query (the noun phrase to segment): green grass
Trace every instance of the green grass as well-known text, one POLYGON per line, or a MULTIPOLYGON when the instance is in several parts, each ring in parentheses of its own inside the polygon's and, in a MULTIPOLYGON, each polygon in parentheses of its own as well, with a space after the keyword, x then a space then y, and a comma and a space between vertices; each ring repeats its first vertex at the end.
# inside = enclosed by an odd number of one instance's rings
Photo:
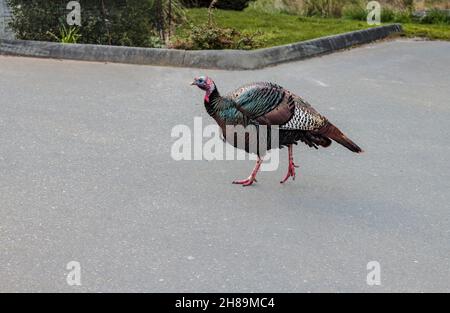
POLYGON ((450 41, 450 25, 441 24, 437 25, 421 24, 413 24, 409 23, 407 24, 403 24, 403 28, 407 37, 424 37, 429 39, 438 40, 445 40, 450 41))
MULTIPOLYGON (((347 19, 331 19, 308 17, 304 17, 280 13, 263 13, 252 10, 238 11, 215 10, 214 13, 215 22, 220 26, 234 28, 242 32, 254 32, 259 31, 263 34, 260 38, 262 42, 262 47, 269 47, 307 40, 325 36, 343 33, 363 29, 371 28, 365 21, 359 21, 347 19)), ((433 39, 450 40, 450 25, 437 25, 415 24, 404 24, 405 36, 412 37, 418 36, 433 39)), ((208 18, 208 14, 206 9, 189 9, 187 12, 188 23, 198 25, 206 22, 208 18)), ((181 37, 186 36, 188 25, 186 24, 178 28, 177 35, 181 37)))
MULTIPOLYGON (((359 21, 339 19, 307 18, 298 16, 279 13, 262 13, 248 10, 246 11, 237 11, 215 10, 214 17, 217 24, 223 27, 234 28, 243 32, 254 32, 258 31, 262 32, 263 47, 267 47, 280 45, 307 40, 324 36, 363 29, 371 27, 367 23, 359 21)), ((207 22, 207 9, 189 9, 187 12, 188 23, 196 25, 207 22)), ((186 35, 186 24, 177 31, 180 36, 186 35)))

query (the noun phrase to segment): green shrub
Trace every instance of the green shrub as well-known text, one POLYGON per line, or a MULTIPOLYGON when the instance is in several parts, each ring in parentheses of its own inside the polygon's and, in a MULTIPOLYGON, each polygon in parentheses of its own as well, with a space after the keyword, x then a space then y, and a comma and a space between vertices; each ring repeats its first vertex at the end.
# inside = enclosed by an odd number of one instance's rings
POLYGON ((394 22, 399 23, 411 23, 413 19, 412 14, 412 12, 408 10, 401 10, 403 11, 399 11, 395 12, 395 15, 394 22))
POLYGON ((367 19, 368 11, 364 7, 360 5, 355 4, 353 5, 345 6, 343 9, 342 14, 344 18, 355 20, 366 21, 367 19))
POLYGON ((304 15, 308 16, 331 17, 342 17, 342 9, 347 2, 348 4, 348 0, 303 0, 303 11, 304 15))
POLYGON ((159 36, 153 35, 152 35, 147 39, 147 43, 146 45, 147 47, 158 48, 162 48, 165 46, 164 43, 159 36))
POLYGON ((14 31, 18 39, 33 40, 55 40, 49 33, 59 33, 59 28, 63 20, 60 11, 60 7, 61 3, 50 1, 35 1, 13 0, 8 0, 13 16, 10 22, 10 25, 14 31))
POLYGON ((428 24, 450 24, 450 14, 445 11, 437 9, 430 9, 432 10, 428 11, 426 15, 421 19, 421 23, 428 24))
MULTIPOLYGON (((369 12, 366 8, 359 4, 357 4, 353 5, 347 6, 343 8, 342 13, 343 17, 350 19, 357 20, 366 21, 368 16, 369 12)), ((396 16, 396 12, 390 8, 388 7, 382 7, 381 10, 381 22, 392 22, 395 20, 396 16)))
POLYGON ((248 10, 253 10, 266 13, 284 13, 292 15, 307 15, 311 10, 308 9, 308 2, 305 7, 305 1, 301 0, 255 0, 249 3, 248 10))
POLYGON ((381 22, 385 23, 389 22, 393 22, 395 19, 395 17, 396 15, 394 10, 388 7, 384 6, 381 10, 381 22))
POLYGON ((251 2, 246 10, 252 10, 257 12, 270 13, 281 13, 296 14, 300 14, 301 12, 300 10, 296 10, 296 8, 289 5, 284 1, 264 0, 255 0, 251 2))
MULTIPOLYGON (((386 23, 388 22, 407 23, 411 22, 412 18, 412 12, 406 9, 404 10, 395 11, 389 7, 382 7, 381 12, 381 22, 386 23)), ((344 7, 343 12, 342 10, 343 17, 354 20, 366 21, 369 11, 361 4, 355 4, 348 6, 344 7)))
POLYGON ((186 38, 175 38, 170 45, 171 48, 188 50, 210 50, 233 49, 238 49, 247 50, 256 48, 260 45, 256 37, 262 34, 256 32, 252 33, 246 32, 240 32, 233 28, 223 28, 213 24, 205 23, 200 25, 191 25, 189 29, 189 36, 186 38))
MULTIPOLYGON (((81 26, 79 30, 80 36, 79 43, 102 44, 149 47, 157 43, 151 38, 164 34, 168 25, 161 25, 157 22, 162 19, 166 22, 168 11, 168 0, 80 0, 81 8, 81 26), (159 2, 159 6, 154 5, 159 2)), ((13 13, 13 18, 10 25, 15 32, 17 38, 28 40, 56 41, 55 37, 50 34, 59 34, 61 25, 66 25, 66 17, 69 12, 66 8, 68 1, 62 0, 8 0, 13 13)), ((174 20, 179 17, 181 8, 178 0, 172 0, 172 8, 171 13, 174 20)))

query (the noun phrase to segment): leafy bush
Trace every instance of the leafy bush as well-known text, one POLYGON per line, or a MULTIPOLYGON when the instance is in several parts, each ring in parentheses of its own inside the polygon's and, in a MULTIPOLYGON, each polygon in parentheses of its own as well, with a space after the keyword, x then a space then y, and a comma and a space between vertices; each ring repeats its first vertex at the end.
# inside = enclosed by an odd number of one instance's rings
POLYGON ((305 15, 308 16, 333 17, 340 17, 342 14, 342 9, 348 1, 344 0, 304 0, 304 6, 303 10, 305 15))
POLYGON ((365 7, 361 6, 363 5, 358 5, 354 4, 354 5, 345 6, 342 11, 342 16, 345 18, 355 20, 366 21, 367 19, 368 12, 365 7))
POLYGON ((278 12, 308 16, 327 17, 340 17, 342 14, 342 9, 345 5, 359 2, 359 0, 255 0, 248 5, 250 9, 269 13, 278 12))
POLYGON ((302 14, 303 3, 302 1, 290 0, 253 0, 249 5, 247 10, 252 10, 267 13, 277 13, 298 14, 302 14))
POLYGON ((32 40, 51 40, 55 39, 48 33, 59 33, 59 29, 62 17, 60 13, 60 3, 49 1, 36 1, 8 0, 8 4, 10 5, 13 16, 10 25, 19 39, 32 40))
POLYGON ((394 10, 388 7, 382 7, 381 12, 381 22, 385 23, 386 22, 392 22, 396 19, 395 18, 396 15, 394 10))
POLYGON ((145 46, 149 47, 156 48, 164 48, 164 43, 159 36, 151 36, 148 38, 147 45, 145 46))
POLYGON ((394 22, 399 23, 411 23, 413 19, 412 12, 409 10, 401 10, 403 11, 399 11, 395 12, 395 17, 394 22))
POLYGON ((238 49, 247 50, 257 48, 259 47, 259 42, 255 39, 261 34, 257 32, 253 33, 243 32, 242 33, 232 28, 223 28, 213 24, 206 23, 197 26, 193 25, 190 26, 189 37, 185 38, 177 38, 171 42, 170 46, 171 48, 188 50, 209 50, 232 49, 238 49))
MULTIPOLYGON (((395 11, 389 7, 385 6, 387 7, 382 7, 381 12, 381 22, 386 23, 388 22, 407 23, 411 22, 412 18, 412 14, 410 10, 405 9, 403 10, 399 10, 395 11)), ((369 11, 361 4, 352 4, 354 5, 345 6, 342 12, 343 17, 346 18, 355 20, 366 21, 369 11)))
POLYGON ((428 11, 426 15, 421 19, 421 23, 428 24, 450 24, 450 14, 445 11, 437 9, 430 9, 432 10, 428 11))
MULTIPOLYGON (((82 23, 79 32, 81 36, 78 42, 82 43, 151 47, 155 44, 160 45, 154 41, 154 36, 163 36, 167 25, 161 25, 157 22, 162 19, 167 21, 167 6, 168 0, 79 0, 81 5, 82 23)), ((66 25, 66 17, 69 12, 66 8, 68 1, 60 0, 8 0, 13 13, 13 18, 10 24, 18 39, 32 40, 55 41, 55 36, 50 35, 60 33, 61 25, 66 25)), ((179 0, 172 0, 172 8, 171 13, 173 20, 180 16, 179 0)))
POLYGON ((253 49, 259 47, 259 42, 254 38, 262 34, 258 32, 249 33, 247 32, 240 32, 233 28, 226 28, 218 26, 215 22, 214 13, 213 15, 214 5, 218 1, 211 1, 204 20, 208 22, 195 25, 190 24, 188 31, 188 37, 177 38, 170 43, 170 48, 189 50, 208 50, 231 49, 253 49))

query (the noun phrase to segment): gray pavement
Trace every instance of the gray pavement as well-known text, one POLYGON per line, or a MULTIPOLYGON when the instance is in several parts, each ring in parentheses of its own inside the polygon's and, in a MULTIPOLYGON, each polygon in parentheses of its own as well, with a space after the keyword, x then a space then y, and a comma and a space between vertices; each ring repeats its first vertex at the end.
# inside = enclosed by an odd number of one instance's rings
POLYGON ((305 292, 450 291, 450 102, 450 43, 398 40, 375 44, 318 58, 255 71, 236 72, 33 59, 0 56, 0 291, 128 292, 305 292), (301 165, 299 178, 284 185, 278 184, 286 170, 286 150, 281 153, 282 163, 278 171, 261 173, 257 185, 248 188, 232 185, 230 181, 249 175, 253 161, 174 161, 171 157, 171 129, 178 124, 193 125, 194 116, 202 116, 204 125, 213 123, 204 111, 201 91, 188 85, 200 73, 212 76, 221 90, 228 91, 246 82, 264 80, 277 82, 304 97, 367 151, 362 155, 355 155, 338 145, 316 151, 301 145, 295 148, 295 160, 301 165), (66 282, 66 264, 73 260, 81 262, 82 286, 69 286, 66 282), (381 286, 366 285, 367 263, 374 260, 381 264, 381 286))

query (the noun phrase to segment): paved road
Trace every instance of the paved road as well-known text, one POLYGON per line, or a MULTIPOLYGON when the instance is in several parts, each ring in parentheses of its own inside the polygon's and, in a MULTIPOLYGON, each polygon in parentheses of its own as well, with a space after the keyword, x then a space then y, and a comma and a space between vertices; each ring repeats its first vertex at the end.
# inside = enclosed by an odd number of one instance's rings
MULTIPOLYGON (((428 291, 450 291, 450 88, 450 43, 399 40, 381 43, 318 58, 255 71, 234 72, 0 57, 0 291, 82 291, 209 292, 428 291), (287 168, 285 162, 277 171, 261 173, 258 185, 246 189, 229 183, 234 179, 245 177, 253 166, 253 161, 174 161, 171 157, 171 129, 178 124, 193 125, 194 116, 202 116, 205 125, 213 123, 199 104, 203 100, 200 91, 187 85, 193 77, 203 73, 213 76, 221 90, 227 91, 243 83, 258 80, 275 81, 304 96, 367 151, 364 155, 355 155, 335 144, 329 149, 314 151, 302 145, 295 149, 296 159, 301 166, 299 179, 282 186, 278 183, 287 168), (70 287, 66 282, 66 264, 73 260, 81 263, 81 286, 70 287), (381 286, 366 285, 367 263, 374 260, 381 264, 381 286)), ((284 162, 287 154, 283 149, 281 156, 284 162)))

